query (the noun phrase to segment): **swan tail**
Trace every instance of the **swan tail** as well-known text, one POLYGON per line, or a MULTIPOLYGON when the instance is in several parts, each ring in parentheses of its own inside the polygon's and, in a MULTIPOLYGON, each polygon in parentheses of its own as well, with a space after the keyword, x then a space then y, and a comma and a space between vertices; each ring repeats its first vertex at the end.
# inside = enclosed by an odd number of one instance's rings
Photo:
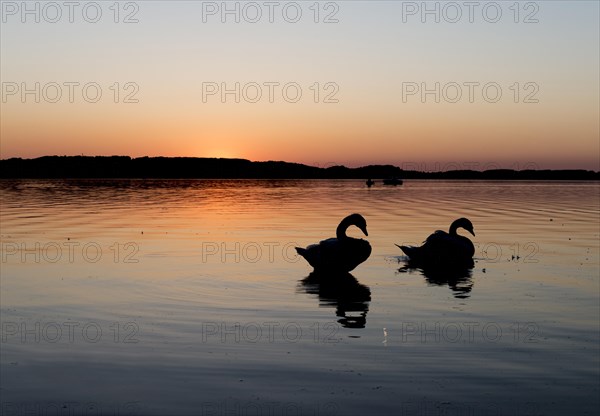
POLYGON ((296 250, 299 255, 305 258, 306 258, 307 250, 304 248, 299 247, 295 247, 296 250))
POLYGON ((308 249, 299 247, 295 247, 296 250, 298 254, 299 255, 305 259, 311 266, 316 267, 315 264, 315 254, 314 252, 310 252, 308 249))
POLYGON ((408 256, 412 258, 416 256, 418 252, 418 250, 417 252, 418 247, 406 246, 394 244, 398 247, 408 256))

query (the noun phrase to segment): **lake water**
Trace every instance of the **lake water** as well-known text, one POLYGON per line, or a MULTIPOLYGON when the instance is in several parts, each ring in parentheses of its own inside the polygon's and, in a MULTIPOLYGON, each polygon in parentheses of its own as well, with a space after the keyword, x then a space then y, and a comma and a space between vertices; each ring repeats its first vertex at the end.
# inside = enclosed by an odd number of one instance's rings
POLYGON ((1 181, 1 316, 2 326, 0 394, 3 415, 88 414, 255 415, 534 415, 595 414, 600 405, 599 296, 600 187, 598 183, 408 181, 402 187, 366 186, 361 181, 223 181, 217 180, 155 181, 1 181), (369 237, 352 227, 348 234, 368 239, 374 249, 370 258, 351 273, 357 281, 342 293, 303 281, 312 269, 293 249, 333 236, 340 219, 356 211, 367 219, 369 237), (446 229, 454 219, 465 216, 475 224, 475 268, 464 276, 431 276, 405 266, 405 258, 394 244, 422 242, 434 229, 446 229))

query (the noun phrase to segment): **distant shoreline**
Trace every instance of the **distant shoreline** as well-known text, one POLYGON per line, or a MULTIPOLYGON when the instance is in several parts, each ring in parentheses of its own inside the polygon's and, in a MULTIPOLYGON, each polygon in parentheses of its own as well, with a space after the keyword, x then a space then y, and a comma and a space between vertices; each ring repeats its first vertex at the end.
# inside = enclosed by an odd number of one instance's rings
POLYGON ((46 156, 33 159, 12 158, 0 160, 0 179, 365 179, 378 180, 395 177, 402 179, 455 179, 480 180, 600 180, 600 172, 584 170, 524 170, 498 169, 481 171, 467 170, 455 170, 439 172, 425 172, 410 170, 404 170, 394 165, 372 165, 355 168, 350 168, 343 166, 334 166, 323 168, 296 163, 278 161, 256 162, 242 159, 174 157, 147 157, 133 158, 126 156, 46 156))

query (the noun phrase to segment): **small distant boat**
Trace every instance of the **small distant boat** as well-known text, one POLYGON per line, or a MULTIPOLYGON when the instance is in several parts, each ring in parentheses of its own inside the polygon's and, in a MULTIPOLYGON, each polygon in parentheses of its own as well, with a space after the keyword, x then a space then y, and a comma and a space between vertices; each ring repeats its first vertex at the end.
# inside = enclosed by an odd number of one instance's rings
POLYGON ((376 183, 371 179, 370 178, 366 181, 366 185, 369 187, 373 186, 376 183))
POLYGON ((384 179, 383 182, 384 185, 394 185, 392 186, 402 185, 403 183, 403 181, 402 180, 395 177, 393 178, 384 179))

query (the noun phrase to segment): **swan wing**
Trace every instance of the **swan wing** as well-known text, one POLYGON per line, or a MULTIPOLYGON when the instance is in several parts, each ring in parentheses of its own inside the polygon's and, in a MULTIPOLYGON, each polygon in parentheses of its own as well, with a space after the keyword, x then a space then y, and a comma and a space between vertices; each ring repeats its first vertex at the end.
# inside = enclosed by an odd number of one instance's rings
POLYGON ((423 247, 425 249, 427 260, 437 262, 452 263, 463 262, 464 260, 471 259, 474 253, 474 247, 472 243, 468 238, 458 235, 451 235, 443 231, 439 230, 428 237, 423 247))
POLYGON ((309 245, 306 249, 296 248, 299 254, 303 257, 317 270, 340 271, 349 272, 369 257, 371 253, 371 246, 367 241, 360 239, 346 239, 341 241, 336 238, 331 238, 322 241, 318 244, 309 245))

